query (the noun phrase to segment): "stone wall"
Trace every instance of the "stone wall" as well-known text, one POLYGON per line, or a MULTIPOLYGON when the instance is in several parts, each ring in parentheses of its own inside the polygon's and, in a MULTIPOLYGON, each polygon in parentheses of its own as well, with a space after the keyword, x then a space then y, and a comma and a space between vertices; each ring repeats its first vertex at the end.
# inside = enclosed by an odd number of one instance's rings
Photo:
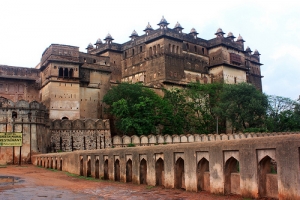
POLYGON ((21 100, 25 100, 30 102, 33 101, 39 101, 39 91, 40 83, 39 70, 30 68, 19 67, 15 67, 3 65, 0 65, 0 96, 11 100, 14 102, 21 100))
POLYGON ((139 146, 147 146, 168 144, 187 143, 200 142, 217 141, 221 141, 247 139, 261 137, 270 137, 275 136, 295 134, 299 134, 299 132, 274 132, 272 133, 245 133, 223 134, 191 134, 183 135, 185 134, 179 135, 157 135, 139 136, 135 135, 131 136, 114 136, 112 139, 112 143, 113 147, 117 148, 122 147, 128 147, 128 145, 139 146))
POLYGON ((105 120, 99 119, 95 120, 91 119, 82 120, 79 119, 75 120, 56 120, 52 121, 50 126, 51 142, 51 152, 64 151, 87 150, 101 149, 111 147, 111 136, 110 129, 109 120, 105 120))
POLYGON ((130 182, 137 184, 145 184, 153 186, 158 185, 162 185, 166 188, 182 188, 188 191, 193 191, 197 192, 204 190, 217 194, 228 194, 235 193, 248 198, 269 197, 283 199, 300 199, 300 172, 299 168, 300 156, 300 135, 298 134, 278 135, 271 137, 250 137, 242 139, 237 139, 231 138, 227 135, 222 135, 227 140, 222 140, 214 141, 210 140, 191 143, 147 146, 143 146, 131 148, 112 148, 99 150, 85 151, 78 151, 66 153, 57 153, 36 155, 33 158, 35 165, 66 171, 80 175, 87 176, 115 181, 130 182))
POLYGON ((44 105, 41 104, 35 101, 31 102, 26 101, 22 100, 15 102, 2 97, 0 97, 0 132, 4 132, 8 133, 13 132, 23 132, 23 143, 22 147, 6 147, 0 146, 0 164, 13 163, 19 163, 20 154, 21 152, 21 163, 30 162, 31 155, 38 153, 47 153, 47 134, 48 130, 47 125, 49 115, 44 105))

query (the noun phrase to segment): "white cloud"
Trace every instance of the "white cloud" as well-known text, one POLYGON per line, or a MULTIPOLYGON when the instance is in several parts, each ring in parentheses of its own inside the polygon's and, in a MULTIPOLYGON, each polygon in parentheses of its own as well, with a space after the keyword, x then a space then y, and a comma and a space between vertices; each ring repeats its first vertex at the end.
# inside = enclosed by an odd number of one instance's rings
MULTIPOLYGON (((273 50, 273 52, 270 57, 276 61, 280 59, 284 59, 288 56, 289 56, 293 59, 298 60, 296 61, 300 62, 300 47, 293 44, 284 44, 280 46, 273 50)), ((296 68, 298 68, 300 69, 299 67, 296 68)))
POLYGON ((300 8, 300 1, 285 0, 284 2, 265 0, 267 1, 255 0, 250 1, 230 0, 225 1, 221 0, 210 1, 188 0, 184 1, 174 0, 154 0, 150 1, 130 0, 126 1, 114 0, 107 1, 91 0, 87 1, 75 0, 53 0, 49 1, 31 0, 11 0, 7 1, 0 1, 0 26, 1 30, 0 39, 0 64, 33 67, 39 62, 42 52, 52 43, 66 44, 79 46, 81 51, 85 51, 85 47, 91 42, 93 43, 99 38, 104 39, 107 33, 111 33, 117 43, 126 42, 134 29, 141 35, 148 22, 155 28, 163 14, 170 24, 171 29, 178 20, 184 28, 184 32, 188 32, 194 27, 199 33, 199 37, 206 39, 212 39, 216 30, 220 27, 227 33, 231 30, 236 36, 240 33, 246 41, 245 46, 249 46, 253 49, 258 49, 261 54, 262 70, 264 76, 263 83, 263 89, 274 94, 285 92, 286 96, 292 96, 296 93, 287 87, 299 88, 299 82, 295 74, 299 73, 300 44, 300 19, 298 15, 300 8))

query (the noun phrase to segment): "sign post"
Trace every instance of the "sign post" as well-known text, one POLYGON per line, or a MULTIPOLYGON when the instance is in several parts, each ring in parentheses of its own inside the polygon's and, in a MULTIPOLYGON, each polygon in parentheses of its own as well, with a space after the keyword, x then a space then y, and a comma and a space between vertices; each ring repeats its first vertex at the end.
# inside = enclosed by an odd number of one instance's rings
POLYGON ((9 147, 20 146, 21 148, 22 144, 22 132, 18 132, 14 133, 15 132, 9 133, 10 132, 3 133, 5 132, 0 132, 0 147, 9 147))

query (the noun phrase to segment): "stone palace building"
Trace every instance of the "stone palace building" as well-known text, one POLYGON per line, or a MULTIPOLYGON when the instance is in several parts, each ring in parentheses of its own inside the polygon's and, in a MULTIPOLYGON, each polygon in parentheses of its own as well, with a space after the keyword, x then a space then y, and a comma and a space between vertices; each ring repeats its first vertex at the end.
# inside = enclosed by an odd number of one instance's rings
POLYGON ((18 154, 22 154, 23 161, 30 160, 31 153, 46 152, 50 149, 70 150, 89 149, 105 147, 104 141, 109 147, 110 127, 109 120, 105 120, 102 102, 103 97, 112 85, 124 81, 132 83, 140 82, 147 86, 154 88, 169 88, 174 86, 181 87, 191 82, 198 82, 205 84, 220 81, 231 84, 243 82, 248 82, 254 85, 258 90, 262 90, 260 64, 260 54, 256 49, 253 53, 249 47, 245 48, 243 39, 240 34, 237 38, 230 32, 226 35, 221 28, 217 29, 214 39, 207 40, 199 37, 196 29, 192 28, 189 33, 185 33, 182 26, 178 22, 171 29, 166 19, 163 16, 155 30, 149 23, 144 30, 144 33, 140 35, 134 30, 130 36, 130 40, 122 44, 114 43, 113 38, 109 33, 103 40, 98 39, 94 45, 90 43, 87 48, 87 52, 80 52, 79 47, 59 44, 51 44, 42 54, 39 64, 34 68, 0 65, 0 128, 2 132, 23 132, 23 151, 8 147, 0 147, 0 155, 5 155, 6 160, 12 157, 14 162, 17 158, 18 154))

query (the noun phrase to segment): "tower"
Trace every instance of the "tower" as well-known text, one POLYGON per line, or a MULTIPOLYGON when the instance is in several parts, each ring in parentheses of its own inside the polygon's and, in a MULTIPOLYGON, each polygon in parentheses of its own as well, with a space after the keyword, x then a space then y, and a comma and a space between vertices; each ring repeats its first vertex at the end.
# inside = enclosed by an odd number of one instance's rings
POLYGON ((79 57, 79 48, 74 46, 54 44, 51 44, 44 52, 42 56, 40 65, 41 75, 41 87, 40 91, 41 101, 49 110, 49 117, 52 119, 76 119, 80 118, 80 114, 79 89, 80 85, 79 78, 79 68, 80 64, 79 57))

